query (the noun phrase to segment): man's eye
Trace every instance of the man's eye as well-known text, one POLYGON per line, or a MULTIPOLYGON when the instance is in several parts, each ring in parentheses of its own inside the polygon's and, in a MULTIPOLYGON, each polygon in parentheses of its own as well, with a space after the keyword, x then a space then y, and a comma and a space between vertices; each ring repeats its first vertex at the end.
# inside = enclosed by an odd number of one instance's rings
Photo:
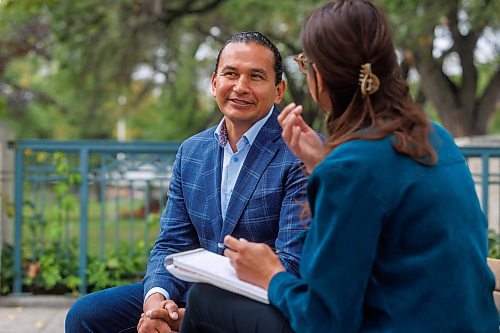
POLYGON ((265 77, 259 74, 254 74, 253 76, 252 74, 252 79, 259 80, 263 80, 264 78, 265 77))
POLYGON ((222 76, 230 77, 234 77, 238 75, 234 72, 224 72, 223 74, 222 72, 222 76))

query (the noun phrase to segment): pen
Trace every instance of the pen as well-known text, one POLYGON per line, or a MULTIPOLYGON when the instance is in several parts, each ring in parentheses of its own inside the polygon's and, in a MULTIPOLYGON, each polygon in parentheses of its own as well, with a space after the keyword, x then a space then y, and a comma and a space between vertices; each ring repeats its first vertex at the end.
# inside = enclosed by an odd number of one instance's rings
MULTIPOLYGON (((221 242, 217 243, 217 247, 221 249, 228 249, 233 250, 225 243, 219 243, 221 242)), ((272 251, 276 254, 278 254, 282 252, 282 250, 271 247, 272 251)))

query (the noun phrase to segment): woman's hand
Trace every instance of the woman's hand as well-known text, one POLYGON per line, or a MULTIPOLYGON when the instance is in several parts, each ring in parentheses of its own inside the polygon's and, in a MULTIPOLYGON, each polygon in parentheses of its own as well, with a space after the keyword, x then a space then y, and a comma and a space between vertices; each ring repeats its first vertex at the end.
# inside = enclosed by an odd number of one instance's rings
POLYGON ((278 117, 278 121, 282 129, 282 136, 285 142, 296 156, 303 161, 307 172, 311 173, 316 166, 324 158, 327 153, 325 145, 316 132, 308 125, 304 122, 302 115, 302 106, 291 103, 284 108, 278 117))
POLYGON ((230 259, 231 265, 235 268, 237 275, 240 279, 257 285, 267 290, 272 277, 279 272, 286 271, 280 260, 268 245, 261 243, 252 243, 242 238, 238 239, 228 235, 223 239, 228 248, 224 251, 224 255, 230 259))

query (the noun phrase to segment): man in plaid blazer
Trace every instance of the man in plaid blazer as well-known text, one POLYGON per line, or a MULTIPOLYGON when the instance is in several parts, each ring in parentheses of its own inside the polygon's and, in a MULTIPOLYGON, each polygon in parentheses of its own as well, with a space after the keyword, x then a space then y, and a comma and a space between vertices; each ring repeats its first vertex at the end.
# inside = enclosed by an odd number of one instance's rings
POLYGON ((160 232, 150 256, 146 275, 142 283, 108 289, 83 297, 72 306, 66 320, 66 332, 136 332, 170 332, 171 327, 177 329, 181 318, 172 324, 159 319, 151 319, 143 314, 149 310, 162 307, 166 298, 172 300, 182 307, 185 301, 190 284, 175 278, 164 268, 164 259, 169 254, 201 247, 216 253, 224 252, 218 245, 228 235, 266 244, 280 249, 279 257, 288 271, 299 274, 299 258, 305 221, 300 218, 301 207, 300 201, 305 200, 306 179, 301 167, 301 163, 287 147, 281 137, 281 129, 277 121, 278 111, 274 105, 282 101, 285 90, 285 83, 282 79, 281 57, 275 46, 262 34, 254 32, 236 34, 227 41, 218 56, 212 80, 212 92, 224 116, 219 124, 186 140, 179 148, 173 168, 173 173, 167 195, 167 206, 162 215, 160 232))

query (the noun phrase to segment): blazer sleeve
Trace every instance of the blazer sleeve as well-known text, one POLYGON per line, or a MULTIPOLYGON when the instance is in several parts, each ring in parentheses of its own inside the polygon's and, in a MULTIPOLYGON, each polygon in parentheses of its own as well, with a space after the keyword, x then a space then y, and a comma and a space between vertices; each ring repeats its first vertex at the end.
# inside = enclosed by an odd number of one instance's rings
POLYGON ((166 290, 169 294, 171 299, 178 302, 190 284, 176 278, 165 269, 164 264, 164 260, 167 255, 188 250, 199 247, 198 238, 187 212, 183 196, 181 167, 183 146, 182 144, 177 153, 167 194, 167 202, 166 207, 160 219, 160 229, 158 237, 150 254, 146 275, 143 280, 144 290, 144 296, 152 287, 160 287, 166 290))
POLYGON ((306 192, 307 178, 302 169, 302 163, 298 159, 291 167, 285 178, 283 200, 281 204, 281 208, 279 222, 279 229, 278 236, 275 242, 275 248, 282 250, 278 255, 287 271, 295 275, 299 276, 299 261, 303 242, 306 232, 306 228, 309 223, 309 218, 301 218, 301 214, 303 209, 306 198, 306 192))

